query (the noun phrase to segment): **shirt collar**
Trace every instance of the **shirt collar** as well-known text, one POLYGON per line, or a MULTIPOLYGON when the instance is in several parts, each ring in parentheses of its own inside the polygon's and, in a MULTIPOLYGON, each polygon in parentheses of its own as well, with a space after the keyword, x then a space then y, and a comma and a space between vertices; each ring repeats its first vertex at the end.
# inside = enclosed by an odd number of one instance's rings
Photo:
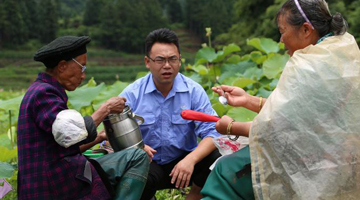
POLYGON ((324 40, 325 39, 331 36, 333 36, 335 35, 331 32, 327 34, 318 40, 317 43, 318 44, 324 40))
MULTIPOLYGON (((178 73, 174 80, 174 84, 172 89, 170 89, 174 92, 185 92, 189 91, 189 90, 185 82, 185 81, 180 73, 178 73)), ((147 76, 149 76, 148 81, 148 83, 145 90, 145 94, 150 93, 156 90, 157 90, 153 80, 153 77, 151 73, 147 76)))
POLYGON ((55 87, 62 92, 64 96, 67 96, 65 90, 56 79, 52 76, 46 73, 42 72, 38 74, 37 80, 39 80, 43 82, 47 83, 55 87))

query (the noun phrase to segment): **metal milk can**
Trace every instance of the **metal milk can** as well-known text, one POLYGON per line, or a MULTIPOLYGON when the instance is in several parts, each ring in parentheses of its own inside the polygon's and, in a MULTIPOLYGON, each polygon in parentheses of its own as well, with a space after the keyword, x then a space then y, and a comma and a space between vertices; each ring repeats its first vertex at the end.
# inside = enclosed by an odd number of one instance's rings
POLYGON ((143 122, 144 124, 144 119, 132 112, 131 108, 129 106, 125 106, 123 112, 118 114, 110 114, 105 118, 103 122, 105 129, 106 134, 111 145, 115 152, 125 149, 130 148, 143 148, 144 146, 141 133, 139 127, 143 122))

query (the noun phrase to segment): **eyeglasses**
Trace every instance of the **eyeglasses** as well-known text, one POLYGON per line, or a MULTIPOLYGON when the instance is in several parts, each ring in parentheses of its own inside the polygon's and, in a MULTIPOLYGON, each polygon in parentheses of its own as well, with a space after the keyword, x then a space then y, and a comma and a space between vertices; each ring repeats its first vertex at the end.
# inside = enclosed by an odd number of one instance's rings
POLYGON ((167 61, 171 66, 175 66, 179 64, 180 62, 180 58, 179 58, 175 56, 168 58, 161 57, 157 57, 154 59, 150 58, 152 57, 147 56, 150 60, 156 63, 157 65, 162 66, 166 64, 167 61))
POLYGON ((86 69, 86 66, 79 63, 76 59, 73 58, 71 59, 75 62, 80 66, 81 66, 82 69, 81 70, 82 73, 84 73, 86 69))

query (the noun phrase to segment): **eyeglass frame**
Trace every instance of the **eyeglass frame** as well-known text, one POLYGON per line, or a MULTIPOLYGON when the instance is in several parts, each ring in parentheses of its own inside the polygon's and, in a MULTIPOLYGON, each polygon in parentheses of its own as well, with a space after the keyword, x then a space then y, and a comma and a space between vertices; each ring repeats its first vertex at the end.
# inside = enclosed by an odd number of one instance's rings
POLYGON ((84 73, 86 69, 86 66, 81 64, 82 63, 80 63, 74 58, 71 59, 80 66, 81 66, 81 72, 84 73))
MULTIPOLYGON (((174 58, 176 57, 177 59, 176 59, 180 64, 181 60, 181 57, 179 57, 179 59, 178 57, 174 55, 174 56, 166 58, 162 57, 157 57, 154 59, 153 59, 149 56, 145 56, 148 58, 156 64, 163 66, 167 64, 166 63, 169 63, 169 65, 173 66, 170 62, 170 58, 174 58), (162 64, 157 63, 155 59, 157 59, 157 58, 162 59, 160 60, 165 63, 162 64)), ((172 60, 175 61, 175 59, 172 60)), ((174 65, 176 64, 175 62, 174 65)), ((158 61, 160 61, 159 59, 158 61)))

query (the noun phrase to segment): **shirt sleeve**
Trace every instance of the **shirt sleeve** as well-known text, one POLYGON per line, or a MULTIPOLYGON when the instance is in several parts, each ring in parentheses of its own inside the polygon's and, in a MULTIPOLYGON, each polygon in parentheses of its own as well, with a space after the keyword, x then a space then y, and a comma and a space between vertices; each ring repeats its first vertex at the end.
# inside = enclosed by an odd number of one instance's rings
MULTIPOLYGON (((193 103, 193 107, 192 110, 193 110, 205 113, 211 115, 217 116, 217 114, 214 109, 213 109, 209 99, 204 89, 199 85, 199 86, 194 87, 194 92, 193 90, 191 99, 193 103)), ((194 121, 195 125, 195 134, 202 139, 206 137, 210 137, 215 138, 220 136, 222 135, 218 133, 215 128, 215 123, 213 122, 208 122, 194 121)))
POLYGON ((61 98, 61 94, 56 90, 53 88, 48 87, 50 88, 42 88, 34 95, 36 95, 34 99, 33 106, 33 112, 34 120, 38 127, 44 131, 45 132, 49 132, 47 133, 52 134, 52 125, 56 118, 57 114, 63 110, 68 109, 65 101, 61 98))
POLYGON ((95 140, 97 136, 97 133, 96 126, 91 116, 85 116, 84 119, 86 129, 88 133, 88 137, 84 140, 83 144, 89 143, 95 140))
POLYGON ((133 93, 129 91, 132 91, 132 87, 133 85, 131 84, 123 90, 118 96, 126 98, 126 100, 125 104, 129 106, 131 108, 133 108, 134 107, 133 102, 135 102, 136 99, 133 93))

